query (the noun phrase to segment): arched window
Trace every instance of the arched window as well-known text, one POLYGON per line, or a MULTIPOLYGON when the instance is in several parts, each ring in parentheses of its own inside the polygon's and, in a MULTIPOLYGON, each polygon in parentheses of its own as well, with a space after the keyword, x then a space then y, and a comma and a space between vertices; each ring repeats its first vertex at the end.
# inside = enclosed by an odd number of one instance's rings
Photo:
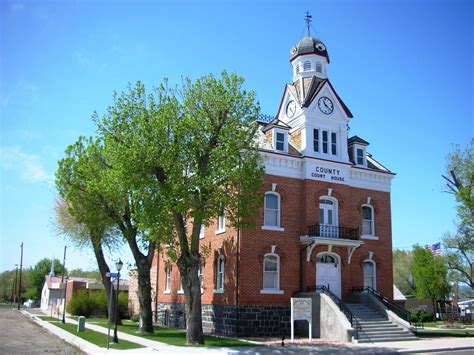
POLYGON ((303 64, 303 70, 306 71, 310 71, 311 69, 311 63, 309 61, 305 61, 303 64))
POLYGON ((275 192, 265 192, 264 211, 264 226, 280 227, 280 195, 275 192))
POLYGON ((365 235, 375 235, 374 230, 374 218, 373 207, 370 205, 363 205, 362 208, 362 234, 365 235))
POLYGON ((280 286, 279 281, 280 263, 279 256, 275 254, 266 254, 264 258, 263 279, 263 290, 279 290, 280 286))
POLYGON ((168 265, 165 269, 165 287, 164 291, 167 292, 169 292, 171 288, 171 267, 169 266, 168 265))
POLYGON ((216 291, 218 291, 223 292, 224 288, 224 257, 225 256, 221 255, 217 258, 216 263, 216 291))
POLYGON ((364 287, 370 287, 374 289, 376 289, 376 271, 375 262, 371 260, 368 260, 364 262, 363 270, 364 280, 364 287))
POLYGON ((322 66, 320 62, 316 62, 316 72, 317 72, 321 73, 322 71, 322 66))
POLYGON ((319 210, 320 214, 319 218, 320 230, 320 235, 324 237, 338 237, 338 207, 337 200, 332 197, 326 196, 322 196, 319 201, 319 210))

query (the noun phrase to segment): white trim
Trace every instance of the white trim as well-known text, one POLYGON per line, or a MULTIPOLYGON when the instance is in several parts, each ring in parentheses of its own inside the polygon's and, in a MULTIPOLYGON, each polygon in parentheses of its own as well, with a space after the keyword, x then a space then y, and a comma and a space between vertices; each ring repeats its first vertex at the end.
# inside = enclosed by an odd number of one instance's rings
POLYGON ((162 293, 167 295, 172 293, 171 292, 170 290, 166 290, 162 293))
POLYGON ((378 240, 380 239, 376 236, 372 235, 361 235, 360 237, 361 239, 372 240, 378 240))
POLYGON ((281 197, 279 193, 278 192, 270 191, 266 191, 264 197, 264 217, 262 229, 264 229, 263 226, 273 228, 281 228, 281 197), (267 196, 269 196, 270 195, 275 195, 277 198, 277 210, 276 208, 277 216, 276 225, 266 225, 265 222, 266 212, 267 210, 275 212, 275 209, 271 209, 267 208, 267 196))
POLYGON ((262 268, 263 266, 263 272, 262 276, 263 276, 262 280, 263 286, 262 290, 273 292, 276 291, 280 291, 280 259, 279 255, 274 253, 276 247, 272 245, 272 248, 271 253, 268 253, 264 255, 263 263, 262 268), (267 257, 276 257, 277 261, 276 280, 276 288, 274 289, 270 288, 266 288, 264 287, 265 279, 265 261, 267 257))
POLYGON ((181 289, 177 291, 177 294, 181 295, 184 294, 184 290, 181 290, 181 289))
POLYGON ((375 261, 371 259, 365 259, 363 263, 363 283, 365 288, 365 263, 371 263, 373 266, 373 289, 376 290, 377 290, 377 276, 376 278, 377 272, 377 266, 375 261))
POLYGON ((224 290, 222 289, 216 289, 212 291, 214 292, 212 293, 217 294, 224 294, 224 290))
POLYGON ((261 292, 259 293, 264 294, 280 294, 278 295, 284 294, 284 291, 282 290, 263 289, 259 291, 261 292))
POLYGON ((226 230, 226 221, 225 214, 218 216, 217 221, 217 228, 215 232, 216 235, 224 233, 226 230), (222 225, 220 226, 221 223, 222 225), (222 219, 222 223, 221 222, 222 219))
POLYGON ((225 281, 225 261, 224 256, 220 254, 216 260, 216 287, 217 287, 214 291, 215 294, 217 290, 221 293, 225 292, 224 291, 225 281), (221 285, 221 287, 219 287, 219 277, 222 276, 221 285), (221 261, 222 259, 222 269, 220 273, 219 268, 221 261))
POLYGON ((285 229, 281 227, 271 226, 262 225, 261 228, 263 230, 268 230, 273 231, 284 232, 285 230, 285 229))
MULTIPOLYGON (((366 219, 364 219, 363 213, 363 209, 364 207, 368 207, 371 211, 371 221, 370 219, 371 225, 371 234, 362 234, 365 236, 371 236, 375 237, 375 211, 372 205, 368 204, 363 204, 361 207, 362 216, 361 214, 362 223, 362 227, 361 230, 363 233, 363 225, 364 221, 370 221, 366 219)), ((367 238, 365 239, 369 239, 371 238, 367 238)))

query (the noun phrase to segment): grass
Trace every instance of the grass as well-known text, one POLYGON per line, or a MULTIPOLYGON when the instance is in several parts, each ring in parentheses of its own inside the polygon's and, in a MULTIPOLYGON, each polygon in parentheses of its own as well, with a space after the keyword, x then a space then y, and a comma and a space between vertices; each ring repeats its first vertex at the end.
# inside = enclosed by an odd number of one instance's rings
POLYGON ((41 320, 49 322, 53 322, 58 321, 58 318, 54 317, 46 316, 37 316, 37 318, 41 319, 41 320))
MULTIPOLYGON (((103 348, 107 348, 107 335, 102 333, 97 332, 86 328, 84 332, 77 332, 77 325, 69 323, 64 324, 55 320, 56 321, 50 321, 48 322, 62 329, 67 331, 72 334, 81 338, 84 340, 103 348)), ((113 349, 124 350, 142 348, 142 345, 131 342, 124 340, 119 340, 119 344, 111 343, 109 347, 113 349)), ((112 337, 109 339, 112 340, 112 337)))
MULTIPOLYGON (((437 322, 433 322, 415 323, 418 324, 422 324, 424 328, 425 327, 437 327, 444 326, 445 324, 445 322, 441 321, 435 321, 437 322)), ((456 322, 455 325, 464 326, 468 328, 474 328, 474 325, 472 324, 468 325, 464 325, 463 323, 456 322)), ((415 324, 414 322, 413 324, 415 324)))
MULTIPOLYGON (((169 328, 155 327, 155 334, 143 334, 137 333, 138 324, 130 321, 123 321, 123 325, 118 326, 118 330, 128 334, 142 337, 151 340, 168 344, 168 345, 181 346, 186 346, 186 335, 185 330, 169 328)), ((207 335, 205 335, 205 345, 200 345, 207 347, 231 347, 256 346, 256 344, 240 341, 236 339, 223 338, 207 335)), ((107 321, 98 321, 93 324, 96 324, 107 328, 107 321)))
POLYGON ((415 332, 417 336, 422 337, 474 337, 474 330, 472 329, 448 329, 432 330, 420 329, 415 332))

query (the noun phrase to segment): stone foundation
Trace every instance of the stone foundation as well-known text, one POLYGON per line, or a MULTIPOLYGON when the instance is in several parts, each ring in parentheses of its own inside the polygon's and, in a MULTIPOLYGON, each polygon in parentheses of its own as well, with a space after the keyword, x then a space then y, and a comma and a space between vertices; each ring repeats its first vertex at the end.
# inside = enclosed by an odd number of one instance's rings
MULTIPOLYGON (((273 337, 288 336, 290 333, 290 307, 243 306, 239 307, 224 305, 202 305, 202 314, 203 328, 204 332, 227 336, 262 337, 273 337)), ((158 324, 169 327, 178 328, 186 328, 185 308, 184 304, 170 303, 158 303, 158 324)))

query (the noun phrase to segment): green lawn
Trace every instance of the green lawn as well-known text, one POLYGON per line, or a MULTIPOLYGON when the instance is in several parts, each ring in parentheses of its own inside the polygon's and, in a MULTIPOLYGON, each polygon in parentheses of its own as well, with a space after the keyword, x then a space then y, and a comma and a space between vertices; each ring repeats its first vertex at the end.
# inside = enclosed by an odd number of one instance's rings
POLYGON ((420 329, 415 332, 417 336, 422 337, 474 337, 474 329, 448 329, 432 330, 420 329))
POLYGON ((46 316, 37 316, 37 318, 41 319, 41 320, 49 322, 53 322, 58 321, 58 318, 54 317, 46 316))
MULTIPOLYGON (((185 342, 186 340, 186 335, 185 330, 169 328, 155 327, 155 334, 143 334, 137 333, 138 324, 130 321, 123 321, 124 325, 118 326, 118 330, 125 333, 141 337, 155 341, 165 343, 169 345, 180 346, 186 346, 185 342)), ((220 347, 256 346, 256 344, 240 341, 236 339, 222 338, 213 336, 205 335, 205 347, 211 346, 220 347)), ((88 322, 105 327, 107 327, 107 320, 102 321, 88 322)))
MULTIPOLYGON (((107 348, 107 335, 102 333, 97 332, 86 328, 84 332, 77 332, 77 325, 69 323, 64 324, 55 320, 48 322, 75 335, 79 337, 84 340, 103 348, 107 348)), ((110 348, 115 349, 122 350, 142 348, 143 346, 135 343, 119 339, 119 344, 112 343, 112 335, 109 341, 111 341, 110 348)))

